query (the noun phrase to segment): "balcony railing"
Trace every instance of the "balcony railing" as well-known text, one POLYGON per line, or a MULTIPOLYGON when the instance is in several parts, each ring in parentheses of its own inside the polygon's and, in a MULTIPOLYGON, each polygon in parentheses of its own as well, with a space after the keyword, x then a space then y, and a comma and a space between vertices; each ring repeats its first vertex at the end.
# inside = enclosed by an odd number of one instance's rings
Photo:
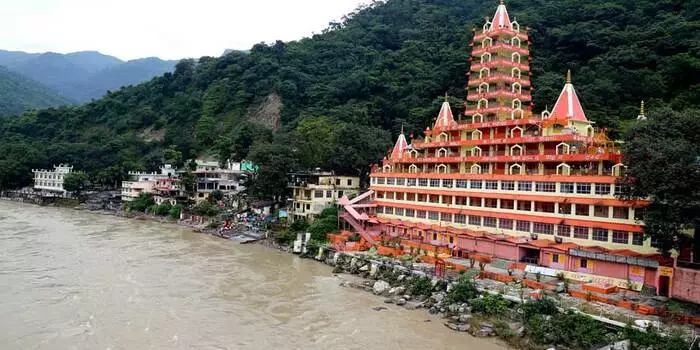
POLYGON ((530 86, 530 78, 515 77, 510 74, 500 73, 495 73, 495 72, 485 77, 479 77, 470 79, 468 85, 471 86, 477 86, 480 84, 485 82, 490 84, 491 83, 499 82, 516 83, 516 82, 520 84, 524 87, 530 86))
POLYGON ((476 34, 475 35, 473 41, 478 42, 487 37, 505 36, 516 37, 523 41, 528 41, 528 36, 526 33, 508 29, 509 28, 499 28, 494 30, 488 31, 482 31, 476 34))
POLYGON ((478 71, 484 68, 507 67, 514 67, 518 68, 522 71, 529 71, 529 64, 520 63, 518 62, 514 62, 509 59, 497 58, 490 61, 482 63, 481 62, 471 63, 471 71, 478 71))
POLYGON ((523 93, 513 92, 509 89, 496 89, 491 91, 478 93, 473 92, 468 94, 467 99, 469 101, 476 101, 485 98, 487 99, 500 97, 515 98, 519 99, 524 102, 532 100, 530 93, 527 92, 523 93))
POLYGON ((472 56, 478 56, 486 52, 495 53, 502 51, 516 52, 522 55, 527 56, 529 55, 529 50, 525 48, 519 46, 508 44, 500 42, 493 45, 485 47, 474 48, 472 51, 472 56))

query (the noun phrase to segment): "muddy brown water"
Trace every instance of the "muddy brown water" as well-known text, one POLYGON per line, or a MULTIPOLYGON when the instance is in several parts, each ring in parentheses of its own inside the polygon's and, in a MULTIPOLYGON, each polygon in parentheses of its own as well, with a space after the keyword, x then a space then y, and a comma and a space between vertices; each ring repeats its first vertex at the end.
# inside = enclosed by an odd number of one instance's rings
POLYGON ((466 349, 495 350, 507 348, 491 339, 480 339, 451 331, 443 326, 440 318, 430 316, 423 310, 410 311, 382 303, 382 299, 359 290, 341 287, 328 266, 256 245, 241 245, 193 232, 179 226, 127 219, 66 209, 50 208, 0 201, 0 349, 381 349, 466 349), (389 310, 373 311, 376 306, 387 306, 389 310))

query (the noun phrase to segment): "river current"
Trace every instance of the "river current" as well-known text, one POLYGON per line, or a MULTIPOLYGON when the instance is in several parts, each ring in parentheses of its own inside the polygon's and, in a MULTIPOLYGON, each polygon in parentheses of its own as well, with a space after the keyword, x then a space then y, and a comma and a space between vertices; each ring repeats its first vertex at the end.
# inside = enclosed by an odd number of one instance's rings
POLYGON ((385 305, 380 298, 358 290, 341 287, 328 266, 257 245, 241 245, 191 231, 183 227, 64 209, 43 207, 0 201, 0 349, 374 349, 465 349, 496 350, 505 348, 492 341, 454 332, 443 326, 441 320, 422 311, 408 311, 393 305, 385 305), (376 306, 387 306, 389 310, 373 311, 376 306))

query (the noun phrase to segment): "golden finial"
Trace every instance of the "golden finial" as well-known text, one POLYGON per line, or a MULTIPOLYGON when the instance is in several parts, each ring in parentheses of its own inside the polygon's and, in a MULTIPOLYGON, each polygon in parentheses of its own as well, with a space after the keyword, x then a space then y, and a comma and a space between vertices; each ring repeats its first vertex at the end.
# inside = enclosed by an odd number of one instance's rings
POLYGON ((571 72, 569 69, 567 72, 566 82, 567 84, 571 84, 572 83, 571 72))
POLYGON ((404 134, 404 125, 402 122, 401 129, 401 134, 404 134))
POLYGON ((645 107, 644 100, 641 101, 640 111, 640 115, 645 115, 645 107))
POLYGON ((448 102, 448 96, 447 92, 445 92, 444 99, 445 102, 448 102))

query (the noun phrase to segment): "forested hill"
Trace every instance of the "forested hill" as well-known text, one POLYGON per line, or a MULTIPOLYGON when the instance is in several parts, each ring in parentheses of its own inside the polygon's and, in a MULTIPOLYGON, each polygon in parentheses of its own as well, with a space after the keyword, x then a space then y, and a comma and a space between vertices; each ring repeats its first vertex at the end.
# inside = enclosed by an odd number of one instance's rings
POLYGON ((0 65, 0 116, 7 116, 19 113, 29 108, 44 108, 69 104, 74 103, 73 101, 61 96, 56 92, 41 84, 11 71, 0 65))
MULTIPOLYGON (((31 113, 0 123, 0 185, 9 186, 28 180, 26 172, 31 168, 67 161, 92 173, 96 181, 112 182, 128 169, 151 168, 162 160, 176 161, 203 154, 249 158, 262 164, 261 176, 256 189, 268 195, 284 187, 283 172, 291 169, 320 167, 344 173, 360 173, 383 156, 402 124, 413 134, 422 131, 437 114, 442 97, 447 91, 456 114, 462 111, 472 27, 481 27, 485 17, 494 15, 497 2, 474 0, 388 0, 357 11, 320 34, 296 42, 255 45, 248 53, 234 52, 222 57, 180 61, 174 72, 142 84, 120 90, 85 106, 31 113)), ((553 104, 564 82, 565 70, 572 69, 575 86, 589 117, 600 125, 619 132, 624 121, 636 117, 640 99, 646 99, 651 109, 665 104, 679 110, 700 103, 700 8, 682 0, 515 0, 506 2, 511 16, 531 28, 535 111, 553 104)))

